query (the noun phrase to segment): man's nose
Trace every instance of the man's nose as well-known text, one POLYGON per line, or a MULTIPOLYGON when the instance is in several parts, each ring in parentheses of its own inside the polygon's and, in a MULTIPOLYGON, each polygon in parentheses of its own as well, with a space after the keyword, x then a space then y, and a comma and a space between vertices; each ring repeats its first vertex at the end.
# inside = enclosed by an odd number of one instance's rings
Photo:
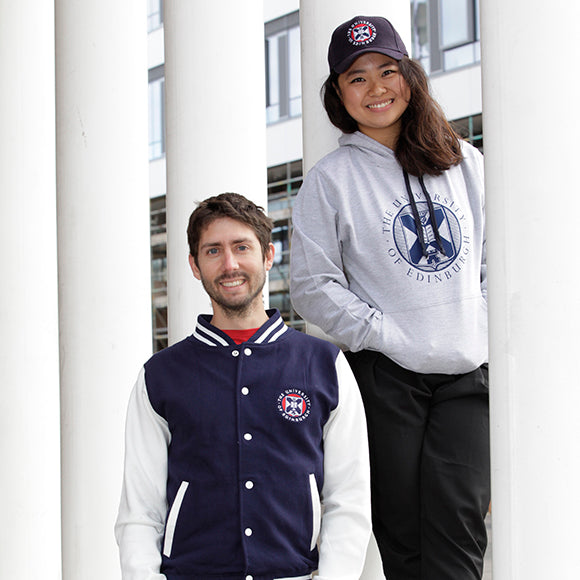
POLYGON ((235 270, 239 268, 237 259, 235 255, 232 251, 228 249, 224 255, 224 268, 228 271, 235 270))

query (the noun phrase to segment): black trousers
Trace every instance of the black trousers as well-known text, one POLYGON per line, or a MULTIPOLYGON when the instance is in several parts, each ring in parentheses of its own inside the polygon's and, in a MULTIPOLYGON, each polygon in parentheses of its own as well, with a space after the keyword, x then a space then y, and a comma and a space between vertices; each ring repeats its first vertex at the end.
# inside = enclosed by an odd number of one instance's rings
POLYGON ((484 521, 490 498, 488 365, 464 375, 420 374, 404 369, 380 353, 369 351, 346 354, 359 384, 366 412, 369 438, 373 511, 373 529, 379 548, 386 580, 481 580, 487 537, 484 521))

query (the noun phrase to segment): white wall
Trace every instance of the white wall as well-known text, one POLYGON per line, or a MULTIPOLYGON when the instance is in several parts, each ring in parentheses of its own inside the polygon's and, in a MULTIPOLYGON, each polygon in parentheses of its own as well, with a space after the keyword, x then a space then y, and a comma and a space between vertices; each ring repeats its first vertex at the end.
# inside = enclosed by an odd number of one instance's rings
POLYGON ((267 166, 271 167, 302 158, 302 123, 301 116, 293 119, 285 121, 268 126, 267 131, 267 166))
POLYGON ((149 162, 149 193, 151 198, 157 197, 166 194, 167 189, 166 182, 166 158, 164 157, 149 162))
POLYGON ((164 28, 162 25, 161 27, 152 31, 148 35, 148 68, 153 68, 164 63, 164 28))
POLYGON ((439 75, 430 79, 433 94, 443 109, 448 119, 452 120, 482 113, 481 80, 481 65, 475 65, 470 67, 464 68, 439 75))

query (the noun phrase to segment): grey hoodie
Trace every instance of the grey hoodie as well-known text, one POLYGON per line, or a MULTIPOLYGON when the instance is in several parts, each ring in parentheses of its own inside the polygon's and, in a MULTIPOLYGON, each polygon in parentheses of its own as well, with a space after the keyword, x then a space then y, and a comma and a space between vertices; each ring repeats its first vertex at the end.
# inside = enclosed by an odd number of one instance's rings
POLYGON ((291 296, 295 309, 306 320, 318 326, 345 348, 354 352, 366 349, 381 352, 403 367, 421 373, 459 374, 471 371, 487 361, 487 322, 483 158, 478 149, 462 142, 463 161, 437 177, 425 176, 424 183, 433 203, 434 212, 431 217, 418 179, 410 176, 410 186, 415 200, 427 250, 421 248, 402 169, 391 150, 363 133, 341 135, 339 148, 322 159, 307 175, 294 205, 291 263, 291 296), (439 243, 434 241, 432 216, 438 225, 439 243))

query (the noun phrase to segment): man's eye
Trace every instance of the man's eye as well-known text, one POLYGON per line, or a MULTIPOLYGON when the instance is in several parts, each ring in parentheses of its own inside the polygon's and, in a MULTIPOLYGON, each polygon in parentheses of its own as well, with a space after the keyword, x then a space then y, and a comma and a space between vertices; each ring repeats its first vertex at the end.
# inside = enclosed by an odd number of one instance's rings
POLYGON ((238 245, 238 251, 239 251, 243 252, 248 250, 248 246, 244 245, 240 245, 239 247, 238 245))
POLYGON ((208 255, 217 255, 218 251, 218 249, 216 248, 209 248, 207 252, 208 255))

